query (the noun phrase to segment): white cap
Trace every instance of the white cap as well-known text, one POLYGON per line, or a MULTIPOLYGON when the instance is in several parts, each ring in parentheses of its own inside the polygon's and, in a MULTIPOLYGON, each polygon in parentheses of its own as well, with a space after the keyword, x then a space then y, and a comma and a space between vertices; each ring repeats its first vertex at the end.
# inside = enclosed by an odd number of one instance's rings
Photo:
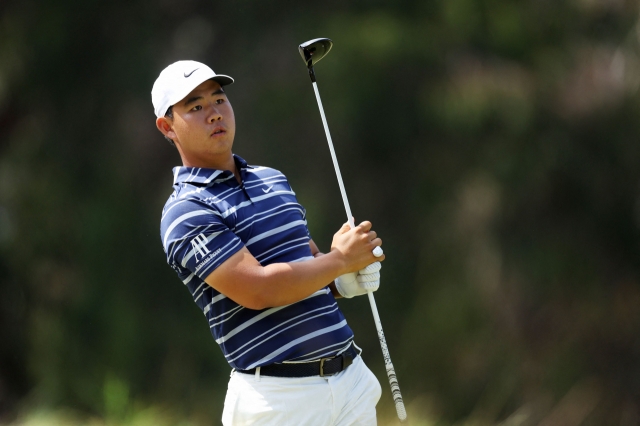
POLYGON ((212 79, 216 81, 222 86, 234 83, 234 79, 229 76, 225 75, 216 74, 211 68, 204 64, 196 61, 186 60, 176 62, 168 66, 160 73, 153 86, 151 94, 155 113, 157 117, 163 117, 168 109, 186 97, 192 90, 205 81, 212 79))

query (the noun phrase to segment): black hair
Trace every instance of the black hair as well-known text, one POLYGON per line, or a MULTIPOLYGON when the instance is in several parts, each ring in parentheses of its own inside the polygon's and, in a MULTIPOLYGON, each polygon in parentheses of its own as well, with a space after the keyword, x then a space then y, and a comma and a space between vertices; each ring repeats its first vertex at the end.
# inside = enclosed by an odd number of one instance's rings
MULTIPOLYGON (((165 114, 165 117, 167 117, 173 120, 173 113, 172 106, 170 106, 167 110, 165 114)), ((175 145, 174 141, 167 136, 164 136, 167 141, 173 146, 175 146, 175 145)))

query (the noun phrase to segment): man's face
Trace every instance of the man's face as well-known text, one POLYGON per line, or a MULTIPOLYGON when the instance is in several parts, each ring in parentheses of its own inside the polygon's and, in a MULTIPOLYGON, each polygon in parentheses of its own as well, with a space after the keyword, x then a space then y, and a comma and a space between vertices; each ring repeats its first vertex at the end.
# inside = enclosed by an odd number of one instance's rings
MULTIPOLYGON (((235 119, 232 107, 218 82, 209 80, 200 84, 182 100, 173 106, 173 120, 165 118, 170 128, 163 132, 173 140, 181 154, 185 166, 204 167, 215 167, 222 160, 227 160, 230 154, 235 134, 235 119)), ((162 129, 160 123, 160 118, 157 126, 162 129)))

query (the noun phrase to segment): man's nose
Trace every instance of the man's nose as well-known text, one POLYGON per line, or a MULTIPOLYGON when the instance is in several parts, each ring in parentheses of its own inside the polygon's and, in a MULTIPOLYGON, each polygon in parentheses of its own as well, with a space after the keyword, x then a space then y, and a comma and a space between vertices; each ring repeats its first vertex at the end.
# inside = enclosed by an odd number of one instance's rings
POLYGON ((211 111, 209 113, 208 117, 208 121, 211 123, 218 121, 222 119, 222 115, 219 110, 215 105, 210 106, 211 111))

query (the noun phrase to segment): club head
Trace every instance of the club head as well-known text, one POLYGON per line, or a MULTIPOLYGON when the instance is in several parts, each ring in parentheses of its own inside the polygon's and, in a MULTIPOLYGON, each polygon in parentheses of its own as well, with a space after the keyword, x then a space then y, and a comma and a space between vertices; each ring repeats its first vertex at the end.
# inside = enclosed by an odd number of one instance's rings
POLYGON ((306 42, 299 45, 299 52, 308 68, 311 68, 325 56, 328 54, 332 47, 332 41, 327 38, 318 38, 306 42))

